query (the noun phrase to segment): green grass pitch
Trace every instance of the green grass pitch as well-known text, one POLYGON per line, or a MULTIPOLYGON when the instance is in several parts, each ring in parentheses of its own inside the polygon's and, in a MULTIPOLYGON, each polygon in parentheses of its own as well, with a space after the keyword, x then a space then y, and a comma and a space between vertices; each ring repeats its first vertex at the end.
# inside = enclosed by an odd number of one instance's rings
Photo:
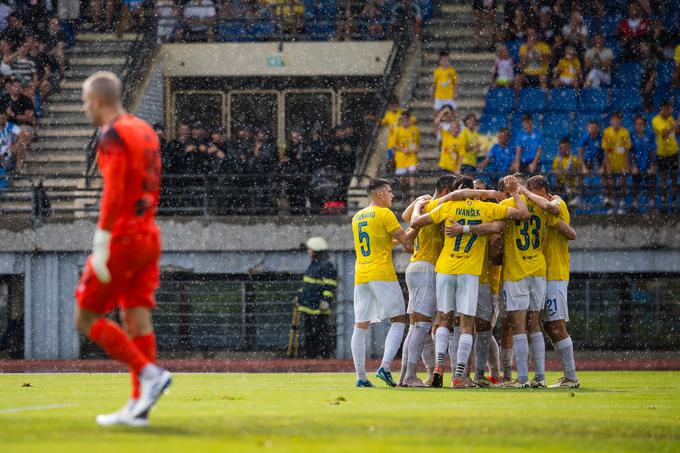
MULTIPOLYGON (((129 385, 127 374, 0 374, 0 449, 3 453, 40 451, 77 453, 82 451, 122 453, 136 451, 235 452, 258 451, 298 452, 389 452, 438 451, 511 452, 520 451, 563 452, 680 451, 680 372, 584 372, 579 374, 584 387, 576 390, 416 389, 390 389, 380 385, 374 389, 355 389, 353 374, 175 374, 173 388, 152 413, 152 426, 144 429, 99 427, 93 422, 96 413, 114 411, 125 401, 129 385)), ((547 380, 553 382, 558 374, 550 373, 547 380)))

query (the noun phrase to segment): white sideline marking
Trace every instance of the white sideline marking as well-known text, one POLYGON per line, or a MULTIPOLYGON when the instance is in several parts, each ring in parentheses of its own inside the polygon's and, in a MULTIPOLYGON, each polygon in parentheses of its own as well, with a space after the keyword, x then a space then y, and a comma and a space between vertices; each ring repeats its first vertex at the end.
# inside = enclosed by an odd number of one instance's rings
POLYGON ((63 404, 56 404, 37 406, 29 406, 13 408, 5 409, 0 410, 0 414, 12 414, 27 411, 37 411, 55 409, 77 406, 79 404, 73 403, 65 403, 63 404))

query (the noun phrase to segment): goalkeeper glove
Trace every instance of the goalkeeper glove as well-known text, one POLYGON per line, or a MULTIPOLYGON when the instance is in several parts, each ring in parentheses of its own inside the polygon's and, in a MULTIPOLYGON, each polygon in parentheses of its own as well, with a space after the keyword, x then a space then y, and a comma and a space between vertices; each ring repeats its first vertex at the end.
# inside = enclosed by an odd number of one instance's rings
POLYGON ((95 232, 93 243, 91 259, 91 266, 97 278, 100 282, 105 284, 111 282, 111 275, 107 265, 110 254, 110 249, 111 233, 105 230, 98 229, 95 232))

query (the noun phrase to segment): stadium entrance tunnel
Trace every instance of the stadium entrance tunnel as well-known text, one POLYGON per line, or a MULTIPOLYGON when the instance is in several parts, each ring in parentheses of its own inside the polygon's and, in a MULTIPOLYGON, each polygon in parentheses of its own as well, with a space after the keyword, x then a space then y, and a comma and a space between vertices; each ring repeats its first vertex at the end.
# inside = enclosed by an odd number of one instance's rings
POLYGON ((11 359, 22 359, 24 356, 24 285, 23 276, 19 275, 7 276, 0 275, 0 358, 11 359))

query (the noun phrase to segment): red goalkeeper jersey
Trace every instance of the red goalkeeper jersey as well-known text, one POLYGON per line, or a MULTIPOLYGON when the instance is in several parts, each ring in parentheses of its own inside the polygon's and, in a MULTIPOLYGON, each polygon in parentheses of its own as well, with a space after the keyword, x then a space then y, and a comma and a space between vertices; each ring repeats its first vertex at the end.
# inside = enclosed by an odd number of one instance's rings
POLYGON ((98 163, 103 179, 103 192, 98 225, 100 229, 111 231, 113 235, 119 235, 152 230, 156 230, 155 219, 159 200, 161 163, 158 139, 152 127, 147 123, 131 114, 124 114, 115 119, 112 124, 102 127, 97 149, 98 163))

